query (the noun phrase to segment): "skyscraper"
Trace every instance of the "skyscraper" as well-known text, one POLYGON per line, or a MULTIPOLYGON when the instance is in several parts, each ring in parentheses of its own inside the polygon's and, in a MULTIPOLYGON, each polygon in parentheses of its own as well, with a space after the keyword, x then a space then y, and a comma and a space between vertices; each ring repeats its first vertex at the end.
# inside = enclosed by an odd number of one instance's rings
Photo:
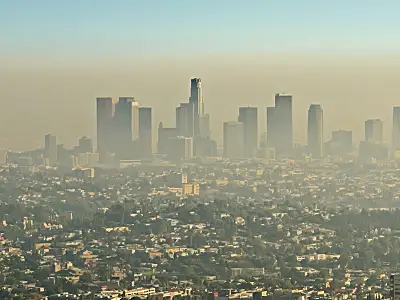
POLYGON ((139 139, 139 116, 139 103, 133 99, 132 100, 132 126, 132 141, 135 141, 139 139))
POLYGON ((176 128, 178 132, 178 135, 186 137, 193 137, 194 135, 194 123, 193 123, 195 119, 194 116, 194 103, 188 102, 190 103, 181 103, 179 107, 176 108, 176 128))
POLYGON ((131 103, 135 102, 134 97, 120 97, 118 103, 115 104, 115 112, 113 120, 113 132, 114 140, 113 138, 114 151, 119 159, 131 159, 133 154, 133 149, 134 127, 135 122, 133 118, 134 105, 131 103))
POLYGON ((195 115, 198 115, 203 113, 202 93, 201 86, 201 79, 199 78, 193 78, 191 79, 190 90, 190 95, 189 102, 194 104, 194 111, 195 115))
POLYGON ((157 150, 158 154, 166 154, 170 153, 171 143, 171 138, 173 138, 179 135, 177 128, 168 128, 164 127, 162 122, 159 123, 158 132, 158 137, 157 150))
POLYGON ((56 136, 50 135, 52 134, 48 134, 46 135, 45 136, 45 156, 48 160, 50 165, 53 165, 57 163, 57 147, 56 136))
POLYGON ((210 123, 210 115, 208 114, 201 114, 203 115, 199 115, 199 135, 202 137, 208 138, 211 136, 210 123))
POLYGON ((275 137, 276 127, 274 123, 274 117, 275 107, 267 107, 267 146, 271 148, 275 148, 276 144, 275 137))
POLYGON ((111 152, 113 120, 115 100, 109 97, 96 98, 97 112, 97 149, 100 155, 100 161, 103 162, 105 158, 107 152, 111 152))
POLYGON ((192 78, 190 84, 190 94, 189 101, 193 106, 193 128, 194 136, 195 136, 199 135, 200 129, 199 119, 199 115, 205 114, 204 113, 204 105, 202 96, 201 79, 199 78, 192 78))
POLYGON ((278 156, 283 155, 288 155, 292 151, 293 145, 293 129, 292 106, 292 95, 279 93, 275 95, 275 105, 273 121, 274 126, 275 146, 278 156))
POLYGON ((249 158, 254 157, 258 148, 258 111, 256 107, 240 107, 239 110, 238 122, 243 123, 243 137, 244 145, 245 157, 249 158))
POLYGON ((383 140, 383 122, 379 119, 370 119, 365 121, 365 141, 371 143, 373 143, 382 144, 383 140))
POLYGON ((139 110, 139 143, 140 155, 143 157, 148 157, 152 155, 152 119, 152 109, 149 107, 140 107, 139 110))
POLYGON ((310 153, 313 157, 323 157, 323 149, 324 145, 323 136, 323 111, 321 106, 317 104, 313 104, 309 106, 308 115, 308 149, 310 153))
POLYGON ((244 158, 245 154, 244 147, 244 124, 240 122, 224 122, 223 127, 223 139, 224 143, 223 147, 224 157, 234 159, 244 158))
POLYGON ((393 107, 393 119, 392 138, 392 152, 400 151, 400 106, 395 106, 397 107, 393 107))

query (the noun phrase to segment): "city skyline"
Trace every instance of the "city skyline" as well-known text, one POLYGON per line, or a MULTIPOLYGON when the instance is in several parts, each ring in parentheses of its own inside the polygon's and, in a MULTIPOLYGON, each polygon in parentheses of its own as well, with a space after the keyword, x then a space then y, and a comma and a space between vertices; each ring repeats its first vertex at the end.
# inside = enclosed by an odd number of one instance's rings
MULTIPOLYGON (((273 104, 273 94, 286 91, 295 95, 294 110, 294 142, 306 143, 307 111, 309 103, 319 103, 324 107, 326 123, 324 135, 329 136, 331 131, 346 128, 354 131, 354 141, 360 141, 364 134, 363 122, 367 119, 380 118, 385 123, 384 140, 389 142, 392 135, 388 125, 392 123, 391 107, 400 104, 394 95, 400 94, 397 80, 400 76, 399 49, 396 29, 399 22, 395 15, 400 4, 393 0, 382 3, 374 1, 335 1, 326 5, 316 0, 300 3, 292 0, 289 5, 280 1, 258 1, 230 5, 224 0, 218 2, 206 1, 200 6, 193 2, 167 4, 163 1, 120 1, 116 4, 101 0, 57 2, 44 0, 34 5, 29 1, 3 1, 0 16, 2 40, 7 47, 0 47, 0 62, 3 71, 0 75, 0 104, 6 108, 0 111, 0 145, 9 149, 20 150, 36 148, 42 144, 42 138, 50 129, 64 144, 72 146, 80 135, 95 137, 95 116, 92 99, 101 95, 133 95, 144 105, 154 107, 153 128, 161 119, 167 127, 175 123, 173 112, 168 109, 188 100, 186 80, 197 76, 204 80, 203 96, 207 103, 206 111, 212 115, 211 122, 214 137, 222 144, 222 122, 236 119, 237 107, 248 105, 262 107, 273 104)), ((265 124, 265 117, 260 113, 259 128, 265 124)))
MULTIPOLYGON (((391 122, 387 122, 383 121, 383 132, 388 132, 391 134, 384 134, 383 142, 389 145, 391 145, 393 141, 391 125, 392 125, 395 119, 391 118, 391 122)), ((259 110, 258 116, 262 121, 259 120, 258 123, 259 133, 268 132, 267 124, 266 119, 263 113, 259 113, 266 107, 268 108, 268 105, 263 107, 251 105, 259 110)), ((161 120, 155 120, 153 116, 152 117, 153 120, 152 125, 156 128, 159 121, 161 121, 165 124, 169 124, 174 125, 167 121, 171 119, 168 113, 166 113, 161 120)), ((215 131, 219 132, 218 131, 218 127, 211 127, 211 131, 214 132, 213 137, 218 141, 220 146, 222 146, 222 136, 215 136, 215 131)), ((335 128, 335 130, 350 130, 356 132, 353 128, 343 126, 335 128)), ((324 130, 324 136, 329 136, 331 131, 324 130)), ((293 115, 298 115, 298 111, 296 111, 296 105, 294 105, 293 115)), ((157 139, 154 130, 152 136, 153 142, 157 139)), ((97 134, 93 134, 89 136, 96 141, 97 134)), ((363 140, 365 134, 365 130, 363 130, 362 137, 358 139, 359 141, 363 140)), ((301 144, 306 145, 308 140, 304 138, 301 144)), ((167 112, 171 112, 171 115, 173 115, 173 109, 169 108, 167 112)), ((222 123, 229 120, 221 120, 220 124, 223 128, 222 123)), ((233 107, 237 110, 244 105, 239 105, 238 107, 233 107)), ((79 134, 75 139, 76 139, 86 134, 79 134)), ((57 132, 51 132, 51 134, 58 136, 57 132)), ((153 110, 157 111, 157 107, 152 107, 152 111, 153 110)), ((299 141, 295 138, 294 138, 293 142, 296 143, 299 141)), ((202 105, 204 106, 203 98, 202 96, 201 101, 202 105)), ((325 138, 324 141, 328 141, 330 139, 325 138)), ((218 113, 216 116, 219 123, 218 113)), ((303 122, 307 120, 306 115, 303 122)), ((186 98, 188 98, 190 102, 190 96, 186 98)), ((296 104, 296 96, 294 102, 296 104)), ((214 119, 212 115, 210 119, 214 119)), ((381 118, 375 118, 381 120, 381 118)), ((215 120, 213 123, 216 124, 215 120)), ((95 124, 94 128, 97 126, 95 124)), ((357 140, 354 141, 357 142, 357 140)))
POLYGON ((358 149, 360 158, 364 160, 372 158, 381 159, 398 155, 397 141, 400 137, 398 130, 398 113, 399 107, 394 106, 392 110, 393 114, 392 139, 391 144, 385 144, 383 138, 383 122, 379 119, 365 119, 364 137, 359 146, 353 144, 353 132, 345 129, 335 130, 331 132, 331 139, 324 139, 324 113, 321 104, 309 104, 307 124, 307 143, 299 146, 293 139, 293 106, 293 95, 286 93, 276 93, 274 106, 266 106, 267 125, 259 136, 258 107, 244 106, 239 107, 237 121, 224 121, 222 151, 218 154, 210 134, 209 115, 205 114, 202 94, 201 79, 196 77, 190 79, 188 102, 182 102, 176 109, 176 118, 175 127, 165 127, 162 121, 159 123, 157 140, 155 148, 151 145, 152 127, 152 109, 148 107, 145 119, 147 138, 139 139, 139 124, 142 124, 139 104, 133 97, 107 98, 97 98, 97 134, 101 145, 107 132, 112 138, 107 142, 113 146, 106 151, 100 149, 100 162, 108 161, 103 157, 105 153, 114 153, 116 158, 123 160, 144 157, 150 157, 152 153, 169 157, 188 159, 195 157, 216 156, 221 155, 227 158, 278 158, 296 156, 302 153, 315 158, 325 157, 325 152, 330 155, 346 155, 358 149), (145 140, 148 145, 145 152, 141 143, 145 140), (104 114, 104 107, 108 108, 109 113, 104 114), (273 149, 273 155, 269 154, 267 149, 273 149), (124 131, 128 131, 128 135, 123 135, 124 131), (266 132, 266 141, 262 139, 266 132), (121 104, 125 109, 120 110, 121 104), (113 116, 110 123, 109 116, 113 116))

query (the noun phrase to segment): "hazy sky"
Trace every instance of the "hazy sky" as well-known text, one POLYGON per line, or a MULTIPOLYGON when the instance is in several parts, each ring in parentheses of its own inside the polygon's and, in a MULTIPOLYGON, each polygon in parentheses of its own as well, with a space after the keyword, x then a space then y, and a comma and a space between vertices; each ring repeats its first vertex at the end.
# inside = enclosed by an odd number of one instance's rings
POLYGON ((42 146, 42 136, 49 132, 57 135, 60 141, 71 146, 81 134, 95 137, 95 96, 135 96, 141 104, 153 106, 155 123, 164 119, 168 125, 173 125, 175 106, 180 102, 187 101, 189 77, 200 76, 203 82, 206 109, 211 113, 213 132, 216 139, 221 140, 222 121, 235 120, 239 105, 259 105, 260 133, 265 127, 265 106, 272 104, 274 92, 289 92, 293 94, 295 115, 295 141, 304 142, 307 108, 310 103, 321 103, 324 107, 326 140, 330 137, 330 131, 341 128, 354 130, 357 138, 363 135, 363 121, 367 118, 382 118, 385 122, 385 132, 388 141, 391 127, 391 106, 400 104, 400 42, 398 38, 400 0, 336 0, 332 1, 312 0, 208 0, 198 1, 176 0, 73 0, 65 1, 43 0, 0 0, 0 148, 22 149, 42 146))

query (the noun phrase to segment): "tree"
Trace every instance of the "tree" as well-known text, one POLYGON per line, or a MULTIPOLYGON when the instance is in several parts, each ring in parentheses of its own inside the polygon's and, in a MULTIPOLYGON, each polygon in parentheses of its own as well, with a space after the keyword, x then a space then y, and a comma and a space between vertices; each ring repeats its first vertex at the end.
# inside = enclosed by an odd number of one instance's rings
POLYGON ((92 275, 90 273, 86 272, 81 275, 79 280, 84 283, 88 283, 92 282, 92 275))

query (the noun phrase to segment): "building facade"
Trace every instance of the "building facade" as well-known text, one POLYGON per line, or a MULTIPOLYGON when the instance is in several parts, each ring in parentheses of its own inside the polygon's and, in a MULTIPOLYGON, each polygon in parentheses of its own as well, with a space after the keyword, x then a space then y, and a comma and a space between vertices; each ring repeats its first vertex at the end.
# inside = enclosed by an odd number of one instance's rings
POLYGON ((308 151, 312 157, 322 157, 324 149, 323 130, 323 111, 321 106, 317 104, 313 104, 309 106, 308 115, 308 136, 307 134, 308 142, 308 151))
POLYGON ((257 152, 258 146, 258 109, 255 107, 240 107, 239 110, 238 122, 243 123, 243 130, 244 150, 246 158, 250 158, 254 157, 257 152))
POLYGON ((223 155, 225 158, 236 159, 245 158, 244 143, 244 127, 243 123, 239 122, 224 122, 223 127, 223 155))
POLYGON ((149 157, 152 155, 153 151, 153 147, 152 122, 152 108, 148 107, 140 107, 139 110, 139 151, 141 156, 144 157, 149 157))

